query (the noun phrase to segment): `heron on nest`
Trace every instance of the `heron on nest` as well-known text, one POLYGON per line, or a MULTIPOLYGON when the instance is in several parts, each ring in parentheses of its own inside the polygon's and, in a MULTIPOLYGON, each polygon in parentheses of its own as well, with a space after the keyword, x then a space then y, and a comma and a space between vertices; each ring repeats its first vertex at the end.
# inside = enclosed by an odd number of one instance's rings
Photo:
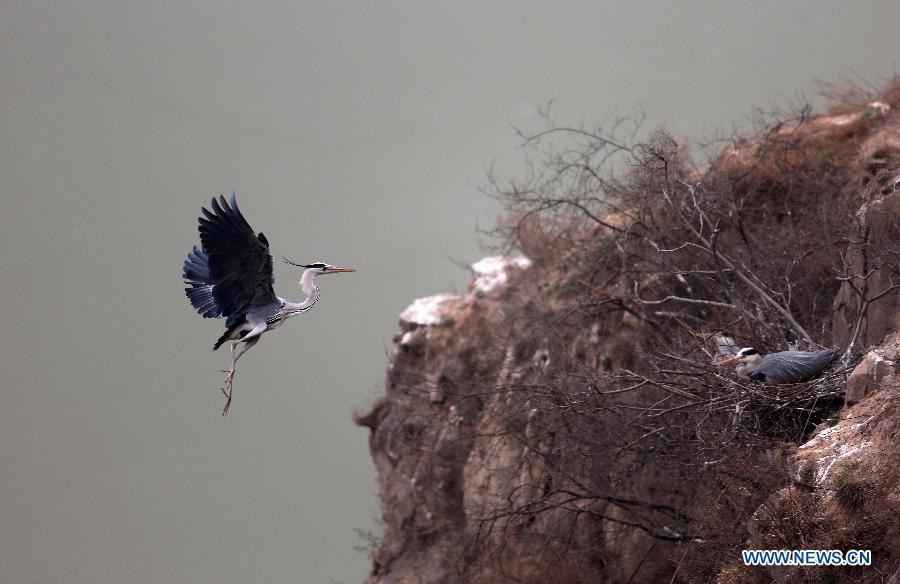
POLYGON ((276 296, 273 287, 273 260, 269 250, 269 243, 263 233, 255 233, 239 210, 235 194, 232 192, 230 203, 222 196, 211 200, 211 211, 203 207, 198 228, 201 246, 195 246, 185 259, 183 273, 186 294, 192 305, 204 318, 226 317, 226 331, 213 346, 214 351, 227 341, 231 341, 231 361, 222 390, 227 399, 221 415, 227 414, 231 403, 236 361, 258 342, 263 334, 280 326, 289 318, 302 314, 312 308, 320 300, 315 278, 320 275, 349 272, 354 269, 336 267, 323 262, 300 265, 284 258, 285 263, 305 268, 298 282, 306 297, 302 302, 292 302, 276 296))
POLYGON ((724 366, 737 363, 736 373, 741 379, 771 384, 783 384, 798 383, 809 380, 819 374, 840 354, 836 351, 831 350, 805 351, 785 351, 761 355, 757 349, 748 347, 740 350, 735 356, 719 361, 717 365, 724 366))

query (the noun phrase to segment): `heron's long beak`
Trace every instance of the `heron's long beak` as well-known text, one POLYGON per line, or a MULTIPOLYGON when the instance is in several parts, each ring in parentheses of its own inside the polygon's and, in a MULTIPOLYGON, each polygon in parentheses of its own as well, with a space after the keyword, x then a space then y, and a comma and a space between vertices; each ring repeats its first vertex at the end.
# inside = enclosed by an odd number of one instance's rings
POLYGON ((730 365, 737 362, 741 360, 740 356, 732 356, 734 357, 727 358, 718 362, 717 365, 722 366, 730 365))
POLYGON ((351 272, 355 272, 356 270, 352 268, 331 268, 330 270, 329 268, 329 273, 339 273, 344 272, 348 273, 351 272))

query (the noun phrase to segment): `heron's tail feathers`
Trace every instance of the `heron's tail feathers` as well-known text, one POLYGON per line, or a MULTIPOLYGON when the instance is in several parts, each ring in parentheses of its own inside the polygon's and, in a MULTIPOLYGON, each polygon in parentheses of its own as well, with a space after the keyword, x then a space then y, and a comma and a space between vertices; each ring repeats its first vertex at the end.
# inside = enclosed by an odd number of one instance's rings
POLYGON ((229 340, 229 336, 231 331, 226 331, 216 342, 213 346, 214 351, 221 347, 222 344, 229 340))
POLYGON ((221 345, 230 340, 234 340, 235 338, 234 334, 237 330, 244 322, 243 320, 238 320, 229 324, 227 330, 223 334, 216 342, 213 346, 214 351, 221 347, 221 345))
POLYGON ((186 294, 194 308, 205 318, 212 318, 221 317, 222 313, 213 296, 213 286, 210 282, 210 277, 207 253, 195 245, 192 250, 186 257, 183 268, 183 280, 191 286, 185 288, 186 294))

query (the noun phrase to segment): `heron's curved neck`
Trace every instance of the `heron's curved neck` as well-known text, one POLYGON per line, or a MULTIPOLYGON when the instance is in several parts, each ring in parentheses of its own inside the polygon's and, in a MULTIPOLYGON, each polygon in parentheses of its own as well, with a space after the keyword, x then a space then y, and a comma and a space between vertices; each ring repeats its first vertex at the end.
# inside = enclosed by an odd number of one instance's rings
POLYGON ((308 269, 302 273, 299 284, 306 297, 301 303, 285 302, 285 308, 286 312, 300 313, 309 309, 319 300, 319 290, 315 283, 316 273, 315 271, 308 269))
POLYGON ((308 269, 303 272, 299 281, 299 284, 301 288, 306 295, 306 300, 302 303, 312 305, 317 301, 319 293, 318 287, 316 285, 315 280, 317 273, 312 270, 308 269))

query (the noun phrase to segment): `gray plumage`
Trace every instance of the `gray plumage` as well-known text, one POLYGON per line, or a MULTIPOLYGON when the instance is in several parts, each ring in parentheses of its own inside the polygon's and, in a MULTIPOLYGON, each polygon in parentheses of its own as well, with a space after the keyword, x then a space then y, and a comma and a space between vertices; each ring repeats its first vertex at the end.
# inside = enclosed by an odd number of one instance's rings
POLYGON ((821 350, 808 352, 800 351, 786 351, 761 355, 755 348, 749 347, 740 350, 735 356, 719 362, 720 365, 739 364, 736 369, 737 375, 743 379, 772 384, 780 384, 797 383, 806 381, 818 375, 833 361, 839 356, 839 352, 832 350, 821 350))
POLYGON ((223 391, 228 398, 223 415, 227 412, 231 397, 231 389, 235 364, 241 355, 257 343, 263 333, 278 327, 289 318, 306 312, 318 302, 319 292, 314 279, 319 275, 355 271, 319 262, 306 265, 285 261, 305 269, 299 283, 307 298, 300 303, 291 302, 277 296, 274 291, 273 261, 269 249, 269 242, 263 233, 255 233, 238 208, 236 196, 233 192, 229 203, 224 196, 211 199, 211 210, 202 207, 203 216, 198 218, 201 247, 195 245, 184 261, 182 275, 186 285, 185 292, 192 306, 205 318, 226 317, 226 331, 213 346, 214 351, 227 341, 232 341, 232 359, 223 391), (238 343, 245 343, 238 349, 238 343))
POLYGON ((183 273, 183 278, 190 287, 185 289, 187 295, 194 308, 205 318, 217 318, 223 316, 222 311, 216 303, 213 294, 213 286, 210 282, 210 279, 207 254, 195 245, 184 262, 183 273))
POLYGON ((198 229, 202 247, 195 246, 184 262, 183 278, 190 287, 184 290, 195 309, 206 318, 226 317, 226 331, 213 346, 214 351, 227 341, 239 339, 276 314, 285 302, 274 293, 273 263, 268 241, 263 233, 255 233, 238 208, 236 195, 232 192, 230 205, 223 196, 211 200, 212 211, 202 208, 203 216, 198 218, 198 229))

